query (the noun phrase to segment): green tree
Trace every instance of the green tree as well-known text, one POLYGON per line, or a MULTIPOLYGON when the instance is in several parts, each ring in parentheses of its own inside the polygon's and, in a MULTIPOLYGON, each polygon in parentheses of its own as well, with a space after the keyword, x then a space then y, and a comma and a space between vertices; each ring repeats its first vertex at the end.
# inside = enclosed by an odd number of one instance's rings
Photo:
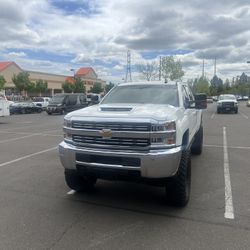
POLYGON ((137 65, 138 70, 141 75, 142 75, 143 79, 147 79, 145 80, 150 81, 154 79, 155 79, 155 78, 158 74, 158 65, 154 61, 152 62, 142 63, 137 65))
POLYGON ((111 82, 108 83, 110 84, 105 85, 105 91, 106 93, 110 91, 114 86, 115 85, 111 82))
POLYGON ((199 79, 195 79, 194 83, 193 84, 192 89, 194 93, 207 93, 205 94, 210 95, 209 82, 209 80, 208 79, 204 77, 200 77, 199 79))
POLYGON ((16 75, 14 73, 14 76, 12 78, 12 82, 13 82, 15 86, 18 91, 22 92, 26 90, 30 89, 32 84, 30 84, 29 75, 29 73, 27 72, 21 72, 16 75))
POLYGON ((82 78, 76 77, 75 80, 75 87, 73 91, 76 93, 84 93, 86 92, 84 84, 82 80, 80 79, 82 78))
POLYGON ((47 91, 48 87, 48 85, 47 81, 45 81, 40 79, 36 81, 35 85, 35 89, 38 93, 39 91, 39 94, 40 96, 47 91))
POLYGON ((169 80, 177 80, 181 79, 182 76, 184 76, 184 71, 182 70, 182 66, 180 60, 175 60, 173 56, 167 56, 162 58, 161 69, 163 77, 165 80, 166 83, 169 80))
POLYGON ((5 78, 3 77, 5 76, 0 75, 0 90, 2 90, 6 82, 5 78))
POLYGON ((67 82, 69 81, 65 81, 62 85, 62 87, 65 93, 73 93, 75 90, 75 84, 73 83, 67 82))
POLYGON ((97 82, 93 84, 93 87, 91 87, 90 92, 98 94, 104 91, 103 90, 101 83, 97 83, 97 82))
POLYGON ((210 83, 211 83, 210 90, 211 95, 218 95, 222 93, 223 91, 223 83, 222 79, 218 78, 216 74, 211 80, 210 83))

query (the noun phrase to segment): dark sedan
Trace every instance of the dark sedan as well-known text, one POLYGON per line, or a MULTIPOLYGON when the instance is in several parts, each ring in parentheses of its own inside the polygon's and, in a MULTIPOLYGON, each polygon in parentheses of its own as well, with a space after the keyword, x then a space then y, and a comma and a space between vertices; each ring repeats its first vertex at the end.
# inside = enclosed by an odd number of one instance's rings
POLYGON ((10 114, 18 114, 35 113, 41 113, 43 111, 42 107, 38 106, 37 107, 34 103, 28 102, 20 102, 18 103, 14 103, 10 105, 10 114))

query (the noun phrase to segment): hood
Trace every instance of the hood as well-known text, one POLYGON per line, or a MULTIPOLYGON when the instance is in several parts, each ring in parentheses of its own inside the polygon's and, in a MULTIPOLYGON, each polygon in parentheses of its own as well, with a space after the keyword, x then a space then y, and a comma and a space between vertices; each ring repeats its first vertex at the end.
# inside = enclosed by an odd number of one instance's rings
POLYGON ((217 103, 219 103, 232 102, 237 103, 237 100, 228 99, 225 99, 217 101, 217 103))
POLYGON ((98 118, 127 119, 140 119, 151 120, 153 119, 159 121, 176 120, 177 115, 179 108, 169 105, 142 104, 135 104, 131 105, 96 105, 81 109, 67 114, 65 118, 70 119, 76 119, 80 117, 90 117, 88 118, 94 117, 98 118))

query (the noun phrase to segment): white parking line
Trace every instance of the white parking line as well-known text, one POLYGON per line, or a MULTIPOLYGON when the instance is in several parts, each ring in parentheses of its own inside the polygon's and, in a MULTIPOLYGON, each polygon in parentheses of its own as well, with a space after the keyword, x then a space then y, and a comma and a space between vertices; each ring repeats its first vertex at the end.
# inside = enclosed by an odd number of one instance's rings
POLYGON ((23 156, 23 157, 18 158, 11 161, 5 162, 0 164, 0 167, 8 165, 22 160, 35 156, 41 154, 57 149, 57 147, 54 147, 44 150, 38 152, 23 156))
POLYGON ((244 118, 249 119, 249 117, 240 111, 239 112, 244 118))
POLYGON ((228 152, 227 145, 227 140, 226 127, 223 127, 223 142, 224 160, 224 170, 225 188, 225 210, 224 217, 227 219, 234 219, 234 212, 232 195, 231 184, 229 168, 228 152))
POLYGON ((211 120, 212 119, 215 117, 215 113, 214 112, 211 116, 211 120))
POLYGON ((72 195, 76 193, 76 191, 72 189, 73 190, 71 190, 68 192, 67 193, 68 195, 72 195))
MULTIPOLYGON (((249 146, 227 146, 227 148, 234 149, 244 149, 249 150, 250 148, 249 146)), ((202 146, 207 147, 218 148, 222 148, 225 146, 221 145, 213 145, 205 144, 202 146)))

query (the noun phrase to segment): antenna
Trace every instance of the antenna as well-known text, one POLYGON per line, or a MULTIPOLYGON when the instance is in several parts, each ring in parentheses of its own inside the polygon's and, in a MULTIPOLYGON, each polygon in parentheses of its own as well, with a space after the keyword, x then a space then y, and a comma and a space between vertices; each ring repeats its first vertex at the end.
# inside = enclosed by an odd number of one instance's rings
POLYGON ((127 64, 126 73, 125 82, 132 82, 131 69, 131 54, 129 49, 127 52, 127 64))

